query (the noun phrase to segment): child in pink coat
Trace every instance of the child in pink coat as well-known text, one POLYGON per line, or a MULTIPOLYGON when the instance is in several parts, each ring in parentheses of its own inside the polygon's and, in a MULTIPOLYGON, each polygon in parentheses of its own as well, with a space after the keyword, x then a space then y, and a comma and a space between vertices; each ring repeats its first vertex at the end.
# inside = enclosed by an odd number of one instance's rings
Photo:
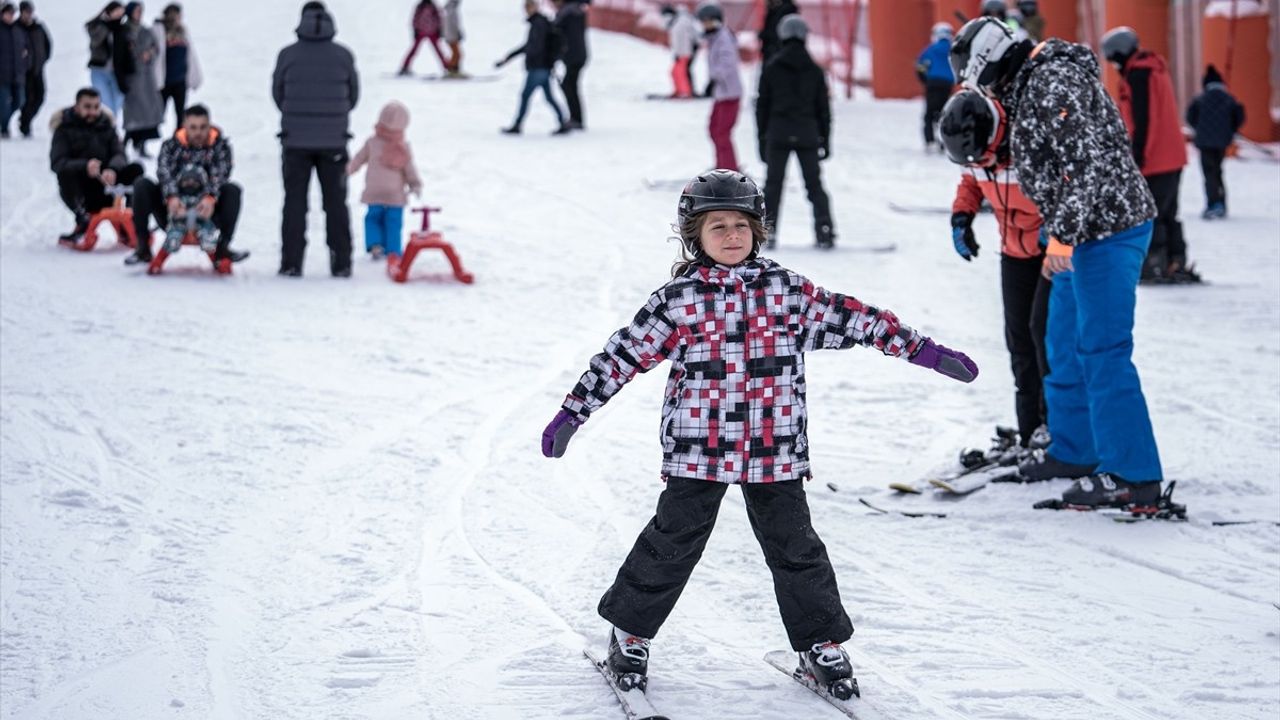
POLYGON ((368 206, 365 218, 366 249, 376 260, 388 254, 400 255, 404 207, 407 202, 407 190, 416 196, 421 194, 421 180, 415 168, 411 149, 404 137, 409 120, 409 109, 399 101, 390 101, 382 108, 373 136, 368 139, 348 164, 347 175, 353 175, 368 163, 365 186, 360 200, 368 206))

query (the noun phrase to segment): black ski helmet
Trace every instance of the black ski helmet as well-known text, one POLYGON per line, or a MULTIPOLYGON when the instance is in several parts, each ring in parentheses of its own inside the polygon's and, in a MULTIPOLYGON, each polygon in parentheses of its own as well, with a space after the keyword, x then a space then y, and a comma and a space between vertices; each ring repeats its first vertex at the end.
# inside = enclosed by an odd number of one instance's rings
POLYGON ((695 12, 696 18, 700 21, 714 20, 718 22, 723 22, 723 12, 719 4, 711 0, 707 0, 699 5, 695 12))
POLYGON ((1006 19, 1007 15, 1007 6, 1003 0, 985 0, 981 7, 981 12, 982 16, 995 17, 1002 20, 1006 19))
POLYGON ((1005 137, 1007 122, 1004 110, 998 101, 980 92, 966 89, 953 95, 945 105, 940 115, 939 128, 941 142, 951 162, 971 167, 989 167, 995 162, 1005 137))
POLYGON ((738 172, 725 169, 717 169, 697 176, 688 182, 682 191, 678 204, 677 214, 678 226, 682 228, 689 217, 713 210, 737 210, 762 221, 764 213, 764 196, 759 187, 748 177, 738 172))
POLYGON ((1138 51, 1139 41, 1137 34, 1132 28, 1125 26, 1119 26, 1106 32, 1101 39, 1101 51, 1104 59, 1118 66, 1123 66, 1126 61, 1138 51))
POLYGON ((951 47, 949 59, 956 81, 971 89, 985 88, 995 84, 1007 70, 1006 56, 1017 43, 1012 31, 1005 23, 993 17, 985 16, 967 22, 956 35, 951 47))

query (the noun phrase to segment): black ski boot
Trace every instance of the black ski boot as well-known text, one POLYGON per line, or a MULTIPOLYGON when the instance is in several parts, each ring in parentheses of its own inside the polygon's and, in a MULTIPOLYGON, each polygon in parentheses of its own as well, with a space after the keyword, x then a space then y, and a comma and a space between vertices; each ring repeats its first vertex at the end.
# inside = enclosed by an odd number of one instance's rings
POLYGON ((1024 481, 1031 482, 1045 481, 1055 479, 1074 479, 1087 477, 1095 469, 1096 465, 1078 465, 1064 462, 1043 451, 1034 451, 1033 458, 1019 464, 1018 469, 1024 481))
POLYGON ((628 635, 624 643, 619 643, 616 630, 611 628, 606 666, 614 676, 619 688, 625 692, 637 688, 644 692, 647 686, 647 665, 649 653, 649 640, 642 638, 628 635))
POLYGON ((1133 483, 1111 473, 1100 473, 1078 478, 1074 484, 1063 493, 1062 501, 1065 505, 1084 508, 1110 507, 1143 509, 1148 508, 1155 509, 1161 499, 1161 483, 1157 481, 1151 482, 1133 483))
POLYGON ((816 643, 809 650, 798 653, 801 669, 812 677, 817 684, 839 700, 847 700, 855 696, 861 696, 856 679, 852 677, 852 669, 849 656, 838 642, 816 643))
POLYGON ((1015 456, 1010 453, 1016 449, 1018 442, 1018 435, 1015 429, 997 425, 995 429, 995 434, 991 439, 991 444, 988 450, 966 449, 961 451, 959 460, 962 467, 971 470, 986 466, 994 463, 1003 464, 1013 464, 1015 456))
POLYGON ((833 249, 836 236, 831 224, 820 224, 815 227, 816 247, 819 249, 833 249))

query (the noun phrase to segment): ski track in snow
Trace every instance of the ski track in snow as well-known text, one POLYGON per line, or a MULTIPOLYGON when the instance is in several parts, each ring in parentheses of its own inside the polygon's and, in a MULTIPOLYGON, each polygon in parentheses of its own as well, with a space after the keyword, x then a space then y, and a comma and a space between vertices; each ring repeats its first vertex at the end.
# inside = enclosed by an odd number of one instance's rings
MULTIPOLYGON (((453 285, 439 256, 421 257, 407 286, 388 283, 379 264, 359 260, 350 282, 328 279, 318 190, 313 189, 306 278, 276 279, 281 194, 269 71, 297 20, 295 3, 186 7, 208 81, 188 102, 206 102, 232 141, 245 200, 236 243, 254 254, 229 278, 211 278, 197 252, 181 252, 160 279, 120 266, 123 253, 108 236, 88 255, 53 247, 69 221, 47 168, 48 116, 86 82, 82 21, 97 7, 40 6, 58 49, 47 71, 50 94, 33 140, 0 144, 0 719, 134 718, 620 718, 615 697, 580 653, 584 643, 602 646, 608 630, 594 609, 660 494, 657 424, 666 367, 639 378, 579 432, 567 457, 553 463, 538 455, 538 435, 591 356, 667 276, 677 246, 669 240, 676 190, 647 189, 644 181, 681 179, 711 160, 705 104, 638 101, 667 83, 667 52, 634 39, 593 31, 584 92, 589 133, 552 139, 550 111, 535 97, 521 138, 498 136, 515 108, 523 73, 513 64, 493 83, 431 83, 386 77, 403 52, 405 8, 374 12, 349 0, 331 0, 341 40, 356 51, 364 92, 351 126, 360 143, 386 99, 403 99, 414 113, 409 130, 438 228, 455 244, 477 284, 453 285)), ((866 351, 809 355, 812 517, 830 552, 856 632, 849 645, 869 708, 894 719, 1276 718, 1280 697, 1280 529, 1270 524, 1210 527, 1209 520, 1280 519, 1280 310, 1277 304, 1280 164, 1229 162, 1232 219, 1202 223, 1199 172, 1189 164, 1180 197, 1192 255, 1211 284, 1198 288, 1140 288, 1136 353, 1163 456, 1191 522, 1121 525, 1101 517, 1029 509, 1064 486, 990 486, 961 501, 891 495, 887 482, 920 477, 1013 416, 1002 330, 994 218, 979 217, 980 259, 966 265, 952 255, 945 215, 901 215, 887 203, 947 207, 959 172, 918 149, 919 102, 835 101, 834 158, 823 166, 842 246, 896 242, 897 253, 811 252, 805 196, 794 164, 788 176, 776 259, 824 285, 894 309, 908 324, 976 358, 984 374, 966 387, 866 351), (867 514, 859 495, 887 508, 946 510, 943 521, 867 514)), ((649 697, 672 718, 828 718, 836 712, 762 662, 765 651, 787 647, 771 584, 736 490, 729 491, 702 561, 654 646, 649 697)), ((507 51, 526 31, 517 6, 465 5, 467 62, 475 68, 507 51)), ((762 180, 749 107, 734 135, 746 170, 762 180)), ((349 191, 356 245, 363 240, 359 176, 349 191)))

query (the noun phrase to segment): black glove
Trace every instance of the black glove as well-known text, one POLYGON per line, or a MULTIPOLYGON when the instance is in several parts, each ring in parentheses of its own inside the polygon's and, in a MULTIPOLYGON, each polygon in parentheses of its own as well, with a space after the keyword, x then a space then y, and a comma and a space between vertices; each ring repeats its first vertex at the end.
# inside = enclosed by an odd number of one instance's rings
POLYGON ((953 244, 957 253, 968 262, 978 255, 979 246, 972 230, 971 225, 974 216, 969 213, 953 213, 951 223, 953 234, 953 244))

